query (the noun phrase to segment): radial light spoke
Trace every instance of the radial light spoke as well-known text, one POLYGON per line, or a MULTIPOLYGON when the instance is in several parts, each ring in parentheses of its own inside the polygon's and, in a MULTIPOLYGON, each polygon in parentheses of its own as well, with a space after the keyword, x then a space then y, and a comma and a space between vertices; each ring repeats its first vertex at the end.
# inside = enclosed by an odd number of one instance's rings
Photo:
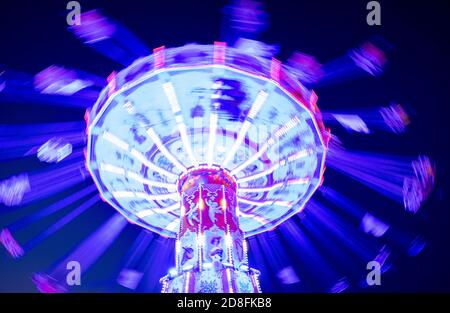
POLYGON ((266 100, 268 96, 268 92, 261 90, 258 94, 254 102, 251 107, 246 119, 243 124, 240 130, 237 138, 232 147, 230 151, 223 162, 221 163, 224 168, 233 158, 238 149, 241 145, 247 133, 252 124, 252 121, 256 116, 259 111, 266 100))
POLYGON ((163 84, 163 88, 175 116, 176 121, 185 151, 187 154, 191 162, 194 166, 198 166, 198 163, 194 156, 187 133, 186 125, 185 125, 179 104, 176 95, 173 84, 171 82, 167 82, 163 84))

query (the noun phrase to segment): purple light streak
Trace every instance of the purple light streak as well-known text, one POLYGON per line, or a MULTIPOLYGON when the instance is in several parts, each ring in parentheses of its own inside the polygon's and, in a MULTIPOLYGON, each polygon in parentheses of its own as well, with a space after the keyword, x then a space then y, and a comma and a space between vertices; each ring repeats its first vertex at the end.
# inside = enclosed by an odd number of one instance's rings
POLYGON ((98 202, 99 202, 100 198, 97 194, 84 202, 79 206, 42 232, 23 245, 26 252, 32 249, 66 225, 84 212, 98 202))
POLYGON ((31 215, 28 215, 23 218, 18 220, 11 224, 7 226, 10 232, 16 232, 27 227, 33 223, 51 215, 63 209, 86 196, 92 193, 98 191, 94 185, 89 186, 84 188, 55 203, 31 215))
MULTIPOLYGON (((34 278, 37 285, 41 292, 47 292, 47 289, 43 289, 42 286, 54 286, 54 288, 58 290, 57 285, 62 286, 66 280, 67 270, 67 264, 72 261, 76 261, 80 263, 81 272, 84 273, 98 260, 111 245, 120 234, 127 224, 127 220, 123 216, 118 213, 116 213, 99 228, 80 244, 76 247, 74 251, 67 256, 50 270, 48 275, 42 274, 35 274, 34 278), (48 279, 42 283, 40 281, 36 281, 36 277, 48 277, 48 279)), ((66 288, 59 291, 65 292, 66 288)))
POLYGON ((143 276, 143 271, 142 266, 144 254, 148 250, 149 246, 154 239, 154 235, 150 233, 145 230, 142 230, 127 253, 124 259, 125 261, 122 269, 119 274, 117 278, 117 282, 124 287, 132 290, 136 289, 140 282, 143 276))
MULTIPOLYGON (((14 258, 18 258, 24 254, 24 250, 15 239, 12 233, 15 233, 46 217, 47 217, 63 209, 84 197, 96 191, 96 186, 91 185, 45 208, 31 215, 28 215, 10 224, 3 229, 0 236, 0 241, 7 250, 10 255, 14 258)), ((48 232, 53 233, 57 230, 54 225, 49 228, 55 228, 52 230, 45 230, 45 236, 42 232, 39 239, 32 239, 35 240, 34 246, 35 245, 40 242, 50 235, 48 232)))
POLYGON ((149 55, 150 51, 145 44, 118 22, 104 16, 97 10, 92 10, 81 14, 81 24, 69 27, 69 30, 84 42, 98 52, 124 66, 128 66, 140 57, 149 55))
POLYGON ((419 161, 412 161, 411 159, 385 155, 379 155, 363 152, 353 152, 330 146, 328 157, 328 166, 351 177, 378 192, 400 203, 403 203, 408 211, 415 213, 431 191, 434 183, 434 168, 428 158, 420 156, 419 161))

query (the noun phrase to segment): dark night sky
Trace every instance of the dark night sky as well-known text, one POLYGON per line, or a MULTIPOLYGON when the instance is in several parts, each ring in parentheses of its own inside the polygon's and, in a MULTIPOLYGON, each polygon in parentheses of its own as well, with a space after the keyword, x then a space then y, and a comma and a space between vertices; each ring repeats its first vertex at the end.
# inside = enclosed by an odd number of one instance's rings
MULTIPOLYGON (((270 16, 270 27, 261 39, 269 43, 277 43, 282 48, 278 56, 283 61, 296 49, 315 56, 323 63, 342 55, 374 35, 383 36, 393 47, 388 56, 390 61, 383 77, 344 83, 318 89, 321 110, 341 108, 382 106, 394 100, 413 108, 413 123, 406 134, 390 138, 374 136, 354 136, 343 140, 350 140, 353 147, 360 149, 409 155, 424 154, 430 155, 437 165, 437 186, 431 198, 422 209, 419 217, 423 222, 428 245, 424 253, 415 258, 400 257, 396 266, 386 278, 380 291, 450 291, 450 217, 448 201, 448 125, 449 101, 450 9, 447 1, 381 1, 382 25, 369 27, 366 23, 366 1, 285 0, 265 2, 265 7, 270 16)), ((0 66, 34 74, 54 63, 80 69, 106 77, 112 70, 120 70, 121 66, 89 49, 66 30, 66 1, 39 1, 7 0, 0 3, 0 66)), ((227 1, 188 1, 160 0, 142 1, 133 0, 103 1, 79 0, 83 11, 98 8, 124 25, 151 48, 163 45, 172 47, 194 42, 205 44, 220 39, 221 9, 227 1)), ((6 259, 6 254, 1 248, 0 291, 34 290, 28 281, 30 273, 67 251, 62 241, 55 239, 39 251, 45 254, 16 264, 6 259), (11 287, 13 274, 17 277, 17 285, 11 287), (12 270, 3 278, 5 268, 12 270)), ((84 110, 17 104, 0 103, 0 124, 82 120, 84 110)), ((93 215, 88 225, 74 224, 65 234, 75 231, 87 234, 112 211, 105 207, 103 212, 93 215)), ((0 180, 20 169, 39 166, 30 161, 14 162, 0 165, 0 180)), ((124 246, 130 243, 137 230, 129 230, 121 241, 124 246)), ((107 261, 103 261, 98 275, 107 277, 107 261)), ((111 260, 120 255, 121 249, 107 254, 111 260)), ((353 197, 365 201, 361 195, 354 193, 353 197)), ((330 181, 336 178, 330 175, 330 181)))

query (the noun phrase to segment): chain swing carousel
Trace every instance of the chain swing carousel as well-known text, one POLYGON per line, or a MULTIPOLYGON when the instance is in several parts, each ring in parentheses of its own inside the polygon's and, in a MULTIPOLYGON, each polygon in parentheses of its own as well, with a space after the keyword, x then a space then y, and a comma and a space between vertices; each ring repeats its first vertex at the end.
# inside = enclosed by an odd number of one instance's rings
POLYGON ((118 211, 58 262, 33 275, 33 281, 40 292, 69 292, 65 283, 68 261, 79 260, 84 274, 104 254, 130 222, 143 228, 126 255, 119 276, 108 288, 119 285, 131 290, 156 291, 140 282, 146 273, 155 284, 162 274, 149 273, 148 267, 168 267, 168 272, 160 281, 164 293, 192 292, 245 293, 261 292, 259 275, 273 270, 282 285, 299 285, 306 291, 344 292, 353 283, 366 288, 365 263, 376 260, 384 273, 393 262, 395 248, 417 256, 426 243, 405 220, 417 212, 433 190, 435 173, 434 163, 424 154, 414 158, 346 149, 334 130, 368 134, 375 132, 403 133, 410 120, 407 112, 398 102, 377 108, 363 108, 356 112, 319 111, 317 96, 313 89, 366 75, 379 77, 387 60, 382 45, 370 41, 323 65, 311 56, 296 51, 284 64, 275 58, 278 48, 255 40, 266 27, 266 15, 256 1, 240 0, 225 8, 225 27, 221 41, 206 45, 190 44, 175 48, 159 47, 151 51, 123 26, 95 10, 82 13, 82 24, 68 28, 84 43, 124 67, 104 79, 93 74, 52 65, 31 77, 8 69, 0 73, 0 99, 56 105, 86 110, 85 121, 2 126, 2 141, 11 148, 0 151, 0 160, 36 155, 41 163, 52 163, 42 169, 23 172, 0 181, 0 204, 9 207, 26 206, 71 189, 72 193, 25 216, 1 219, 0 243, 14 260, 21 258, 91 207, 101 211, 100 198, 118 211), (324 180, 325 161, 329 172, 342 174, 403 206, 405 218, 391 225, 384 219, 390 215, 369 205, 360 206, 345 194, 350 188, 335 188, 332 180, 324 180), (16 234, 69 207, 70 211, 43 230, 27 239, 16 234), (167 262, 169 237, 175 240, 173 267, 167 262), (296 248, 291 259, 284 250, 281 240, 296 248), (252 251, 257 264, 249 264, 247 252, 252 251), (147 261, 144 251, 157 256, 147 261), (301 266, 297 266, 294 256, 302 259, 301 266))
POLYGON ((157 48, 152 55, 109 78, 109 85, 103 92, 89 116, 87 162, 91 173, 104 199, 132 222, 164 236, 176 238, 176 267, 161 279, 164 292, 260 292, 258 278, 259 272, 248 266, 246 237, 272 229, 301 210, 320 184, 324 169, 327 136, 316 105, 317 97, 292 78, 276 59, 268 60, 245 54, 220 42, 213 45, 193 45, 171 49, 157 48))

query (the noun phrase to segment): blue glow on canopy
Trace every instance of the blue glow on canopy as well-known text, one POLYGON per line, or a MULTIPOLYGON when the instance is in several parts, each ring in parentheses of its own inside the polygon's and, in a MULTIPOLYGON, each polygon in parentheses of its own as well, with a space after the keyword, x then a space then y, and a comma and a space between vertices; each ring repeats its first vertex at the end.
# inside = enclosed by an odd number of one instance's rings
POLYGON ((113 82, 103 92, 90 114, 89 121, 87 162, 92 175, 104 199, 132 222, 163 235, 175 238, 180 214, 179 197, 176 191, 177 177, 189 168, 204 164, 215 164, 229 169, 238 181, 238 208, 241 229, 249 236, 271 229, 302 209, 321 182, 324 167, 325 147, 314 104, 303 101, 308 97, 301 88, 292 89, 302 96, 286 91, 289 86, 270 78, 270 60, 255 58, 255 62, 251 62, 252 57, 241 55, 234 48, 227 48, 224 64, 214 64, 211 46, 191 45, 187 48, 201 56, 181 59, 182 48, 165 49, 164 67, 151 70, 157 56, 153 55, 138 61, 112 78, 113 82), (243 57, 251 58, 246 63, 241 62, 243 57), (212 127, 214 134, 209 134, 212 127))

